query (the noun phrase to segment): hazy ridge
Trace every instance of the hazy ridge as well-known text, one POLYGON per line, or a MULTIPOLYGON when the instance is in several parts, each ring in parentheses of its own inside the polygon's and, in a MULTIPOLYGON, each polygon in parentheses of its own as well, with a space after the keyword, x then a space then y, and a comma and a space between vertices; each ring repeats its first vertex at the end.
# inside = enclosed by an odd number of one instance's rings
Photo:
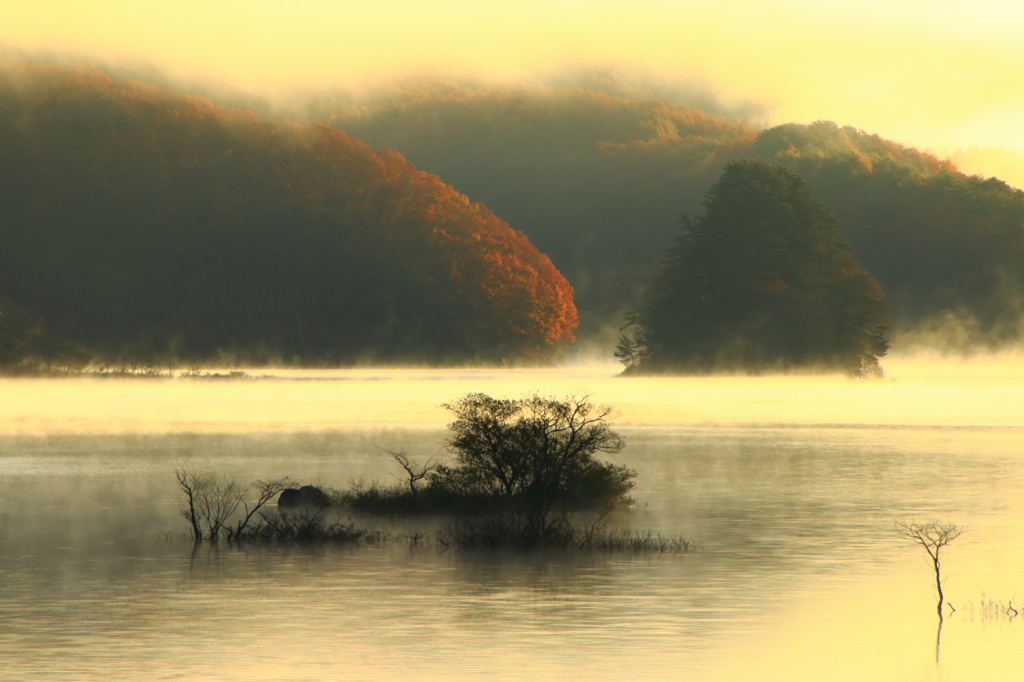
MULTIPOLYGON (((574 85, 499 86, 411 80, 362 98, 349 94, 311 98, 304 115, 345 130, 375 146, 396 148, 420 167, 435 172, 529 235, 575 285, 583 336, 614 328, 651 280, 679 228, 679 217, 699 211, 701 198, 730 161, 745 158, 781 164, 798 172, 811 186, 816 198, 835 212, 856 255, 881 284, 891 302, 895 337, 956 325, 956 343, 992 346, 1020 339, 1024 193, 995 178, 965 175, 951 162, 849 126, 824 121, 759 129, 755 124, 686 105, 663 90, 592 73, 574 85)), ((931 342, 945 342, 932 333, 931 342)))
POLYGON ((379 152, 337 130, 258 115, 142 83, 114 79, 102 71, 15 63, 0 73, 0 294, 44 322, 42 346, 71 342, 82 344, 113 362, 134 356, 170 353, 184 359, 334 363, 360 360, 454 362, 523 359, 543 361, 572 340, 576 317, 570 285, 526 237, 434 176, 420 171, 394 151, 379 152))
POLYGON ((944 349, 1009 345, 1020 339, 1024 193, 994 178, 962 175, 952 163, 849 126, 824 121, 762 129, 717 107, 710 97, 691 95, 709 110, 684 103, 686 95, 602 72, 542 85, 496 85, 420 79, 364 93, 322 91, 281 105, 238 93, 181 94, 153 73, 159 87, 103 71, 7 59, 0 88, 0 238, 0 293, 43 321, 47 330, 40 352, 72 340, 106 357, 170 352, 188 358, 309 363, 389 361, 463 362, 553 358, 572 341, 579 306, 581 338, 609 357, 626 310, 635 308, 679 230, 680 217, 698 212, 702 196, 730 161, 746 158, 780 164, 797 171, 838 218, 854 253, 887 293, 896 347, 917 338, 944 349))

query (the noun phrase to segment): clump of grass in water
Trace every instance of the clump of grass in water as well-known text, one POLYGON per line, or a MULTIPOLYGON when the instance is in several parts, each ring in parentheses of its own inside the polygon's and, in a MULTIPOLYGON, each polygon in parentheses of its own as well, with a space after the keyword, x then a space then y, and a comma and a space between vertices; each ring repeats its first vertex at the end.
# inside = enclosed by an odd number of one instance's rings
POLYGON ((653 534, 649 531, 636 531, 624 530, 603 532, 594 537, 591 543, 583 548, 588 549, 608 551, 642 553, 669 553, 674 554, 691 553, 701 551, 700 547, 691 541, 680 536, 668 536, 660 534, 653 534))
POLYGON ((458 520, 444 525, 438 534, 438 540, 443 546, 463 549, 550 550, 571 550, 640 553, 691 553, 699 550, 698 546, 686 538, 651 534, 649 531, 609 530, 599 523, 586 525, 567 515, 547 519, 542 522, 525 514, 505 513, 458 520))
POLYGON ((976 605, 973 601, 966 604, 962 609, 973 619, 977 618, 983 622, 1002 621, 1002 620, 1015 621, 1024 612, 1024 605, 1020 604, 1014 605, 1015 596, 1006 601, 991 598, 982 593, 981 602, 976 605))
POLYGON ((321 512, 302 512, 294 514, 262 514, 259 521, 232 537, 231 541, 237 543, 267 543, 271 544, 284 543, 305 543, 324 542, 357 544, 369 544, 380 543, 388 539, 387 535, 380 531, 373 531, 359 527, 350 522, 337 519, 328 521, 321 512))

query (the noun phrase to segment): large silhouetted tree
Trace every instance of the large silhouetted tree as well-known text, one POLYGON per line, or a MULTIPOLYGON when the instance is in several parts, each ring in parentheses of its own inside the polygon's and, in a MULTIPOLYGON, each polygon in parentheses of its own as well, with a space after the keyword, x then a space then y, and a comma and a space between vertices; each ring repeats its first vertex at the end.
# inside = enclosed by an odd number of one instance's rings
POLYGON ((806 183, 791 170, 759 162, 745 161, 731 163, 704 198, 705 215, 685 220, 682 231, 615 354, 636 371, 767 371, 797 369, 839 369, 857 375, 879 372, 878 359, 887 351, 885 298, 877 284, 852 255, 831 212, 813 199, 806 183))

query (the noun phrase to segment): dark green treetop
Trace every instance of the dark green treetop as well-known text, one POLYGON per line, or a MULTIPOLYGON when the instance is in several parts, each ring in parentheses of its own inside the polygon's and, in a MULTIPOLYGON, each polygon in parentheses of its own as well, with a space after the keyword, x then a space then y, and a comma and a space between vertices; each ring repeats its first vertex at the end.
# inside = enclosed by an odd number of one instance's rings
POLYGON ((815 201, 806 183, 789 169, 754 161, 731 162, 703 200, 705 215, 683 221, 683 228, 639 310, 635 312, 615 354, 633 371, 713 372, 718 371, 841 370, 854 375, 879 373, 878 359, 887 351, 886 299, 875 281, 851 253, 830 210, 815 201))

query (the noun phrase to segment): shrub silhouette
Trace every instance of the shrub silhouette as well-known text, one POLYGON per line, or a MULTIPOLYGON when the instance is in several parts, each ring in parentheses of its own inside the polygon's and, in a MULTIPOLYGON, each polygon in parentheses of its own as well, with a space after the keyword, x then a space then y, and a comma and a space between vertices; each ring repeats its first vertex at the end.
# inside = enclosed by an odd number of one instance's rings
POLYGON ((569 547, 581 545, 581 538, 594 538, 598 525, 582 526, 573 514, 587 509, 601 514, 629 503, 636 473, 630 468, 596 460, 597 453, 617 454, 624 446, 624 440, 609 427, 613 409, 593 404, 587 395, 572 395, 562 399, 535 394, 517 399, 497 398, 481 393, 471 393, 443 406, 453 414, 447 448, 456 460, 451 464, 430 465, 429 470, 412 462, 403 454, 399 463, 406 471, 425 472, 425 486, 360 486, 343 495, 345 502, 358 511, 369 513, 429 513, 455 515, 460 518, 449 522, 441 534, 453 544, 461 546, 569 547))

